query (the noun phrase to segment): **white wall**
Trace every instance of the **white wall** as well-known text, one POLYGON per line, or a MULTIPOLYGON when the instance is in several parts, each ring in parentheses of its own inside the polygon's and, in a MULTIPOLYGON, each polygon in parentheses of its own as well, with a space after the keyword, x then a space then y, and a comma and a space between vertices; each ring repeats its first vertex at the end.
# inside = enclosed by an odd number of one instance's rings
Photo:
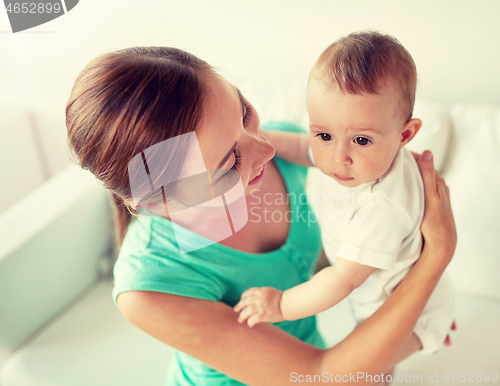
POLYGON ((404 44, 414 57, 420 76, 418 97, 450 105, 459 102, 500 103, 500 57, 498 39, 500 35, 500 0, 447 0, 437 1, 367 0, 319 0, 313 1, 281 0, 213 0, 209 1, 195 0, 80 0, 79 4, 68 14, 41 26, 16 34, 11 34, 6 13, 0 10, 0 106, 22 105, 35 112, 45 146, 51 148, 49 163, 54 173, 67 163, 65 143, 64 108, 75 78, 92 57, 105 52, 133 45, 172 45, 188 50, 224 70, 230 80, 239 81, 253 79, 262 87, 273 79, 294 78, 300 89, 304 85, 310 68, 322 50, 335 39, 350 32, 365 29, 377 29, 394 35, 404 44))

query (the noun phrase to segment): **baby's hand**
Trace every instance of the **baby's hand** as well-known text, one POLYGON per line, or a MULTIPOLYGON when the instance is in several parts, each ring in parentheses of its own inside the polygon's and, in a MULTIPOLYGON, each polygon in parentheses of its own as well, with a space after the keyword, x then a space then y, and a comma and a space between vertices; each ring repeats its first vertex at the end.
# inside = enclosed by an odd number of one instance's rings
POLYGON ((234 308, 235 312, 241 312, 238 318, 238 322, 241 323, 248 319, 248 326, 252 327, 256 324, 262 322, 269 322, 273 323, 280 322, 284 320, 281 313, 281 301, 283 292, 271 287, 263 287, 259 288, 253 287, 243 292, 243 293, 239 302, 234 308))

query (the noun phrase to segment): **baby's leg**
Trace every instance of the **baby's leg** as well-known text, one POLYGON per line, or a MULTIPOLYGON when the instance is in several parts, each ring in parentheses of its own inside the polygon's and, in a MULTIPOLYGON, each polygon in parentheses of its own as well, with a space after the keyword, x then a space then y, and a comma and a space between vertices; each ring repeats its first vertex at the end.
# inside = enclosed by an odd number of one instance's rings
POLYGON ((402 361, 408 357, 412 354, 421 349, 422 349, 422 344, 420 340, 415 333, 414 334, 413 332, 408 341, 399 354, 394 363, 395 364, 396 364, 402 361))
POLYGON ((391 383, 386 381, 388 375, 390 375, 392 380, 394 369, 394 365, 402 361, 414 353, 422 348, 422 345, 418 337, 414 334, 413 332, 408 341, 399 354, 390 370, 384 373, 384 382, 378 383, 374 385, 381 386, 387 386, 391 383))
POLYGON ((454 320, 456 296, 454 286, 446 272, 442 276, 415 326, 413 331, 419 338, 423 346, 423 350, 418 354, 425 355, 431 355, 442 349, 443 345, 449 345, 449 338, 447 338, 453 325, 454 320))
MULTIPOLYGON (((388 371, 384 372, 384 382, 375 383, 374 385, 379 386, 386 386, 391 383, 386 381, 388 375, 392 378, 394 370, 395 365, 400 362, 407 358, 414 353, 422 348, 422 344, 420 340, 414 332, 412 334, 403 348, 394 361, 392 365, 388 371)), ((357 324, 355 328, 357 328, 365 321, 363 320, 357 324)))

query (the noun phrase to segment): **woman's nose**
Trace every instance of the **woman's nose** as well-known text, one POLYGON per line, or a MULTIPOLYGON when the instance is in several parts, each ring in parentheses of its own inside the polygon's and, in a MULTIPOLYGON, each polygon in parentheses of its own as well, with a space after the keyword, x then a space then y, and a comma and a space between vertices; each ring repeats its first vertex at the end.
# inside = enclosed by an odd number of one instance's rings
POLYGON ((260 167, 273 158, 275 154, 275 149, 267 139, 258 132, 257 132, 253 139, 251 148, 249 149, 250 153, 253 157, 252 167, 260 167))
POLYGON ((266 138, 259 135, 259 138, 261 142, 261 150, 263 157, 264 161, 263 164, 267 162, 272 159, 275 155, 275 149, 274 147, 266 138))

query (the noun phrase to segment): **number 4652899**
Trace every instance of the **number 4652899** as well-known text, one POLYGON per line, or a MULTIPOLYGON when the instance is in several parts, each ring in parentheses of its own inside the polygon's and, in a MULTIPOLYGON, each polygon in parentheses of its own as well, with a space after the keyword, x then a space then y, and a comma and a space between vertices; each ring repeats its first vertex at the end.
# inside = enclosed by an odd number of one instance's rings
POLYGON ((9 3, 5 6, 8 13, 25 13, 23 14, 30 13, 60 13, 62 10, 61 5, 57 3, 54 4, 50 3, 9 3))
POLYGON ((450 382, 471 383, 492 382, 496 382, 499 380, 499 376, 497 372, 490 373, 488 372, 459 372, 448 373, 444 376, 444 380, 450 382))

